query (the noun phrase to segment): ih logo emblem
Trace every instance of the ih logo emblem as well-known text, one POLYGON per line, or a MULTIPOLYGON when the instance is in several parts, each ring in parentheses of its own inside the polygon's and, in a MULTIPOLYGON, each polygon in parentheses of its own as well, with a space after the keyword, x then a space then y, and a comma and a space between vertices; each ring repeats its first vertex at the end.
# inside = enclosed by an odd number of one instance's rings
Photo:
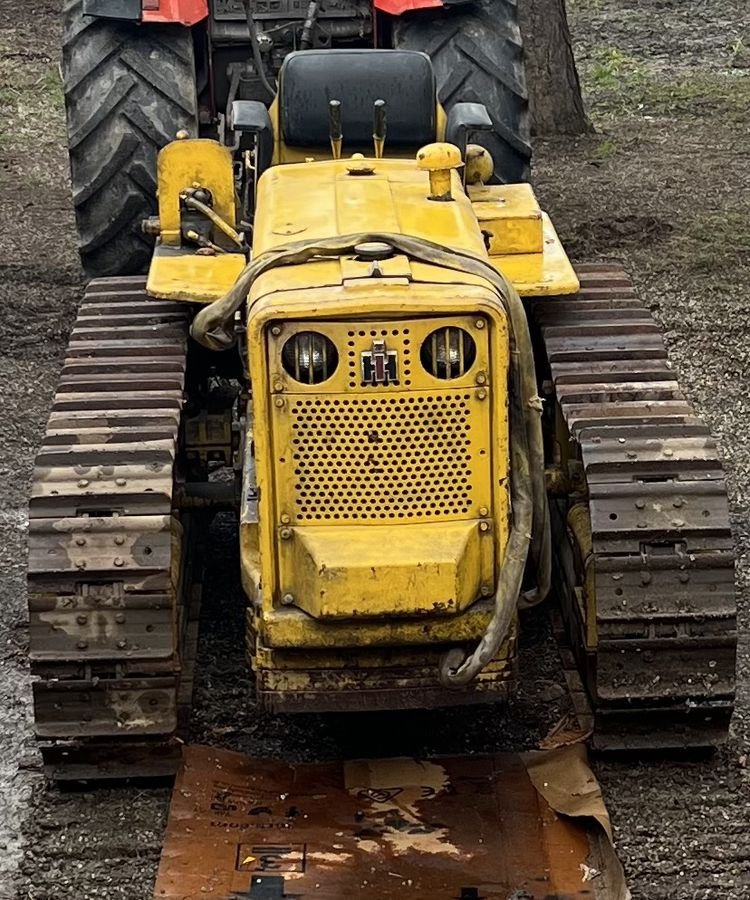
POLYGON ((373 386, 394 383, 397 379, 397 364, 398 356, 396 350, 387 350, 384 340, 374 340, 372 344, 372 350, 361 353, 362 375, 363 384, 368 384, 373 386))

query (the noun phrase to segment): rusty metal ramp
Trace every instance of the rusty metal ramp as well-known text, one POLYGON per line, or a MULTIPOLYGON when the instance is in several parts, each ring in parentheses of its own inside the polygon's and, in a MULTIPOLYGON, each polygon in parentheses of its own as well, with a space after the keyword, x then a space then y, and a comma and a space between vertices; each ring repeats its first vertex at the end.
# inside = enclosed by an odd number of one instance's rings
POLYGON ((612 846, 609 820, 598 785, 588 766, 584 747, 578 745, 548 752, 420 759, 386 759, 308 764, 287 764, 199 746, 187 747, 174 790, 164 847, 154 896, 160 900, 307 900, 392 900, 584 900, 626 900, 630 896, 612 846))

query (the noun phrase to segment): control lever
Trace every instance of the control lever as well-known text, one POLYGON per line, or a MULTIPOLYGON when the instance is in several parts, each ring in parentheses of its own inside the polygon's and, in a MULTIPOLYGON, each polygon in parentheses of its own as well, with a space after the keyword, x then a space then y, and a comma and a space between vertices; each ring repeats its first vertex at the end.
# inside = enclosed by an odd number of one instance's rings
POLYGON ((373 113, 373 139, 376 160, 383 157, 386 134, 386 101, 379 99, 374 102, 373 113))
POLYGON ((329 133, 333 159, 341 159, 343 139, 342 123, 341 104, 340 100, 329 100, 329 133))

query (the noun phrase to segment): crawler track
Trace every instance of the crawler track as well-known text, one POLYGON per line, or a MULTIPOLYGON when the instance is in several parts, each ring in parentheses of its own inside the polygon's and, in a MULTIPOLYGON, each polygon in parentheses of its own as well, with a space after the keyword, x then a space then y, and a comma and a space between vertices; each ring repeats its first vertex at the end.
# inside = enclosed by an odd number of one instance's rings
POLYGON ((660 331, 621 268, 603 264, 580 267, 581 289, 579 295, 533 302, 533 315, 546 351, 550 378, 564 426, 557 450, 575 500, 561 499, 554 506, 559 582, 568 628, 594 707, 594 745, 603 749, 708 746, 724 741, 733 707, 736 641, 734 562, 723 470, 712 437, 681 392, 669 365, 660 331), (572 548, 567 536, 579 535, 572 548))
POLYGON ((186 552, 195 523, 173 512, 173 492, 185 379, 188 318, 183 307, 146 298, 142 277, 95 280, 89 285, 73 330, 48 425, 35 466, 30 506, 29 570, 30 654, 33 675, 36 727, 47 763, 55 777, 72 778, 164 774, 174 767, 173 739, 189 694, 190 639, 194 638, 199 571, 192 552, 186 552))

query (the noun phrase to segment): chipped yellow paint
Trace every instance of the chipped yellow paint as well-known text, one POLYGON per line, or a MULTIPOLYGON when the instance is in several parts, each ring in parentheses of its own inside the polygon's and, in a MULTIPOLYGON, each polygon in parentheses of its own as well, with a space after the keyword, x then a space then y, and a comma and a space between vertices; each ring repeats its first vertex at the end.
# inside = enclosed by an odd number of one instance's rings
POLYGON ((157 245, 149 270, 146 289, 148 294, 156 298, 201 303, 209 303, 222 297, 233 285, 246 263, 244 255, 240 253, 226 253, 213 256, 197 254, 193 252, 176 252, 170 248, 157 245))
POLYGON ((179 247, 181 240, 180 194, 191 187, 199 186, 210 190, 212 198, 212 209, 233 227, 236 221, 235 190, 233 175, 232 155, 229 149, 215 141, 207 139, 188 139, 171 142, 160 151, 157 162, 158 204, 161 243, 179 247))
POLYGON ((536 253, 543 253, 543 240, 542 214, 531 186, 527 184, 509 185, 471 185, 466 188, 481 229, 489 238, 488 252, 490 256, 536 253))
MULTIPOLYGON (((263 627, 267 618, 277 644, 293 647, 283 636, 287 626, 298 640, 301 629, 282 613, 284 596, 289 595, 312 615, 349 613, 349 624, 337 625, 338 646, 350 646, 351 634, 371 624, 393 623, 393 614, 456 615, 477 599, 481 583, 493 592, 507 541, 509 516, 507 390, 505 386, 509 354, 507 320, 498 295, 487 286, 410 283, 404 290, 370 279, 361 292, 340 285, 315 291, 313 305, 309 291, 294 290, 263 295, 248 308, 248 344, 269 347, 268 354, 250 353, 250 374, 254 389, 254 440, 257 484, 262 499, 258 524, 243 524, 243 582, 250 596, 260 601, 254 623, 264 644, 270 643, 263 627), (398 518, 370 525, 332 519, 326 524, 296 518, 293 429, 276 425, 295 400, 277 376, 281 369, 278 358, 284 337, 306 324, 335 337, 344 360, 349 340, 358 348, 359 332, 374 330, 360 325, 364 309, 377 311, 377 324, 413 328, 418 338, 430 330, 420 323, 426 311, 429 319, 464 325, 481 320, 478 359, 461 384, 461 401, 484 411, 471 422, 479 478, 475 502, 465 514, 433 523, 398 518), (447 558, 440 539, 428 537, 450 521, 443 540, 465 548, 464 554, 452 549, 454 562, 446 570, 446 581, 454 590, 441 588, 444 599, 454 595, 452 608, 433 609, 435 582, 425 594, 415 562, 426 568, 443 565, 447 558), (324 580, 332 599, 321 602, 320 562, 331 563, 331 552, 341 554, 331 567, 344 571, 340 585, 324 580), (478 523, 488 519, 489 536, 475 537, 478 523), (361 564, 375 552, 382 553, 374 567, 361 564), (355 624, 351 614, 356 608, 366 620, 355 624), (257 539, 257 552, 244 553, 244 547, 252 548, 257 539), (490 549, 478 550, 477 543, 486 543, 490 549), (401 560, 390 569, 390 559, 401 560)), ((434 397, 439 382, 428 385, 356 389, 371 397, 434 397)), ((421 629, 406 621, 402 628, 417 645, 433 641, 429 628, 421 629)), ((349 385, 336 383, 342 393, 304 392, 297 394, 320 402, 342 400, 349 385)), ((443 454, 439 465, 451 466, 450 454, 443 454)), ((310 630, 318 629, 321 619, 310 621, 310 630)))

